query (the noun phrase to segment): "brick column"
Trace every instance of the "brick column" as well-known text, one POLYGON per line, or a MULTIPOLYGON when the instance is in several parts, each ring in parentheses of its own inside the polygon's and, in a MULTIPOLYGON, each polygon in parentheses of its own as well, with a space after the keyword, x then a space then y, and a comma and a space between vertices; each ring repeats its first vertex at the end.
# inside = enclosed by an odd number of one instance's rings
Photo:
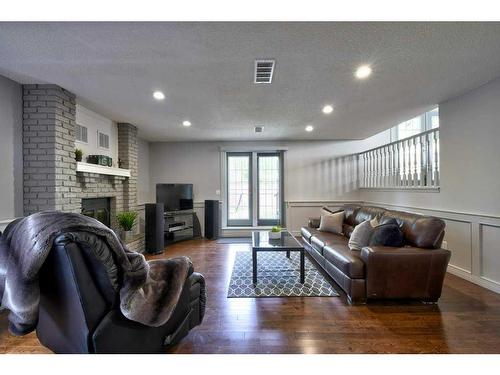
POLYGON ((120 168, 130 169, 131 175, 123 184, 124 191, 123 196, 123 204, 124 210, 131 211, 137 210, 137 174, 138 176, 137 167, 138 150, 137 131, 137 127, 127 123, 118 123, 118 146, 119 158, 121 163, 120 168))
POLYGON ((76 176, 76 164, 74 155, 75 127, 75 95, 68 91, 56 85, 35 84, 33 85, 23 85, 23 135, 24 215, 45 210, 58 210, 74 212, 80 212, 81 201, 77 197, 76 176))

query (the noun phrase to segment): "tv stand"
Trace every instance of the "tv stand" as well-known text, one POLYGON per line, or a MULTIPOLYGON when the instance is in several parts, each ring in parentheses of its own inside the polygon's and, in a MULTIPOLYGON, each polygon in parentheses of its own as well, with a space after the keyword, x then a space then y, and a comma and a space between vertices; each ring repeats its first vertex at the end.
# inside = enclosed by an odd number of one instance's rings
POLYGON ((183 210, 181 211, 169 211, 164 213, 164 217, 165 223, 164 227, 165 245, 171 244, 177 242, 197 238, 201 236, 199 221, 194 210, 183 210))

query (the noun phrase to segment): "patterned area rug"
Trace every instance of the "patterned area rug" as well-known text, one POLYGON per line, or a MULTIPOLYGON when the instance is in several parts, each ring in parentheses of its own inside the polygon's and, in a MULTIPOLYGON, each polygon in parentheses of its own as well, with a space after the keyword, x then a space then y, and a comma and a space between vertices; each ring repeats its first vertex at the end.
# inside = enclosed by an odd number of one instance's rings
POLYGON ((320 296, 340 296, 306 256, 305 261, 305 283, 301 284, 299 279, 300 273, 300 256, 299 252, 291 252, 291 257, 288 259, 285 251, 269 252, 258 252, 257 257, 258 276, 256 285, 252 285, 252 255, 251 251, 240 251, 236 253, 235 262, 228 290, 228 298, 267 297, 320 296))

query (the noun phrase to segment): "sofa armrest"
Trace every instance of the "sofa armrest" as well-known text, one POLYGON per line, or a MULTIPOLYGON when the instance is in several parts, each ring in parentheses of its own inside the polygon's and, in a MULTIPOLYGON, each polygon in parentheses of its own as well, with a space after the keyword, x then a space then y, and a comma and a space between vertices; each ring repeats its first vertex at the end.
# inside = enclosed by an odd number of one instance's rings
POLYGON ((416 298, 429 301, 436 301, 440 297, 443 283, 451 253, 449 250, 439 249, 434 250, 411 247, 394 248, 382 246, 363 247, 360 256, 365 264, 367 296, 369 298, 416 298))
POLYGON ((197 272, 193 272, 188 279, 189 284, 190 288, 190 300, 191 308, 197 313, 192 316, 190 326, 193 327, 200 324, 203 320, 205 314, 206 306, 206 298, 207 300, 206 290, 205 279, 203 275, 197 272))
POLYGON ((310 217, 308 220, 308 226, 309 228, 313 228, 315 229, 319 228, 320 224, 320 217, 310 217))

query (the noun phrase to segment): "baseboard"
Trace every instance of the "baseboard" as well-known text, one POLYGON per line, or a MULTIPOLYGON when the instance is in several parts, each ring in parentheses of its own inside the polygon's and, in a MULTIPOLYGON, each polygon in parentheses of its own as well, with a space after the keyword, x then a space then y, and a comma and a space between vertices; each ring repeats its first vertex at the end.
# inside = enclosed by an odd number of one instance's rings
POLYGON ((448 265, 447 272, 461 278, 480 286, 484 288, 500 294, 500 284, 494 281, 481 277, 472 274, 468 271, 456 266, 452 265, 448 265))

